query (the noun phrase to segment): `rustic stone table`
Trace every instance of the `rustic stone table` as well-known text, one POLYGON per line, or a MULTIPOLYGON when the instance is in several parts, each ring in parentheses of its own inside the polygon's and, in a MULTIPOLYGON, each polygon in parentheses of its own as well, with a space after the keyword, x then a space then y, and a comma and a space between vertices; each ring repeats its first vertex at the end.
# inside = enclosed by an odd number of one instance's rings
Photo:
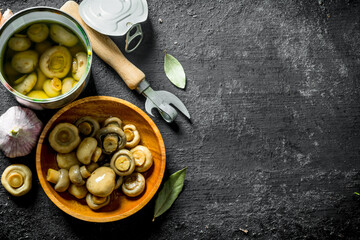
MULTIPOLYGON (((360 232, 360 197, 353 194, 360 189, 360 2, 350 0, 311 0, 299 1, 277 0, 257 1, 251 0, 183 1, 169 1, 149 0, 149 19, 143 26, 145 38, 140 48, 126 57, 145 72, 154 89, 168 90, 183 100, 192 116, 191 122, 179 115, 175 125, 168 125, 158 115, 153 119, 162 133, 166 147, 167 157, 166 176, 184 167, 188 167, 184 189, 170 210, 152 223, 154 200, 142 210, 126 220, 105 224, 87 223, 74 218, 61 211, 50 201, 41 188, 35 172, 35 152, 24 158, 9 159, 0 153, 0 172, 13 163, 26 163, 34 173, 33 190, 22 198, 13 198, 0 186, 0 239, 103 239, 107 237, 117 239, 272 239, 358 239, 360 232), (183 65, 188 78, 186 90, 177 89, 167 80, 163 70, 164 50, 178 58, 183 65)), ((122 98, 144 109, 144 98, 130 91, 114 71, 95 55, 91 81, 81 96, 106 95, 122 98)), ((0 2, 1 9, 11 8, 15 12, 28 7, 43 5, 59 8, 65 1, 11 0, 0 2)), ((7 90, 1 85, 0 114, 17 103, 7 90)), ((37 111, 37 115, 45 123, 56 111, 37 111)), ((115 38, 120 47, 124 50, 124 38, 115 38)))

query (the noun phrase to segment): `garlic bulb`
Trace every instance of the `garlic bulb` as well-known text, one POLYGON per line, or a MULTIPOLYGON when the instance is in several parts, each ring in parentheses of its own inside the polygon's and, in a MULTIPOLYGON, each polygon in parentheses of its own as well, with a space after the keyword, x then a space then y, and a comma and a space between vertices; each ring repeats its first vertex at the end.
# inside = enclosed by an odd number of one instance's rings
POLYGON ((13 158, 17 157, 24 156, 30 153, 37 143, 37 139, 39 135, 43 125, 41 121, 37 117, 33 111, 29 109, 17 106, 13 106, 7 110, 4 114, 0 116, 0 148, 4 153, 8 157, 13 158))

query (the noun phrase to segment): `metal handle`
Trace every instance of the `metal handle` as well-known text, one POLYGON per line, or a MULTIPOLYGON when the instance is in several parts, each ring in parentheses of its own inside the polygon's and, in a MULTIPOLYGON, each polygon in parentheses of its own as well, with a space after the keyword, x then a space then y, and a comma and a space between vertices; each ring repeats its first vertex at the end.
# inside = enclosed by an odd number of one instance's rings
POLYGON ((140 24, 134 24, 128 31, 126 35, 125 44, 125 52, 130 53, 137 49, 140 44, 141 43, 143 38, 143 34, 142 29, 140 24), (136 38, 138 38, 136 37, 140 36, 140 38, 136 45, 131 49, 129 49, 129 46, 132 41, 136 38), (136 28, 136 32, 134 34, 130 35, 131 33, 134 28, 136 28))

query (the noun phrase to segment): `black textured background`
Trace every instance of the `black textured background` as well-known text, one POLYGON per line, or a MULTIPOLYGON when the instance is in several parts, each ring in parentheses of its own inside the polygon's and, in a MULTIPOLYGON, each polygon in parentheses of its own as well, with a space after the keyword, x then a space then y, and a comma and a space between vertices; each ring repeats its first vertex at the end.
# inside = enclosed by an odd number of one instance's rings
MULTIPOLYGON (((153 118, 161 132, 166 146, 167 158, 166 176, 184 167, 188 167, 184 189, 171 209, 152 223, 154 200, 134 216, 121 221, 104 224, 87 223, 73 218, 59 210, 47 197, 41 188, 35 173, 35 153, 20 159, 8 159, 0 153, 0 172, 13 163, 26 163, 34 172, 33 189, 26 197, 13 198, 0 186, 0 239, 101 239, 105 237, 118 239, 360 239, 360 197, 353 194, 360 189, 360 100, 359 96, 360 72, 360 1, 340 0, 307 0, 303 1, 275 0, 256 1, 252 0, 184 0, 162 1, 149 0, 149 19, 143 26, 145 38, 140 49, 126 56, 146 74, 154 89, 168 90, 183 100, 192 116, 191 124, 182 115, 177 118, 177 127, 167 125, 159 116, 153 118), (167 80, 163 70, 164 49, 182 62, 188 78, 185 91, 176 88, 167 80)), ((91 81, 82 96, 105 95, 122 98, 144 109, 144 99, 128 89, 115 72, 95 56, 91 81)), ((43 5, 60 8, 65 1, 13 0, 0 2, 0 9, 10 8, 15 12, 28 7, 43 5)), ((0 114, 17 103, 5 88, 0 87, 0 114)), ((56 111, 43 111, 36 113, 45 123, 56 111)), ((116 38, 116 41, 123 50, 123 38, 116 38)))

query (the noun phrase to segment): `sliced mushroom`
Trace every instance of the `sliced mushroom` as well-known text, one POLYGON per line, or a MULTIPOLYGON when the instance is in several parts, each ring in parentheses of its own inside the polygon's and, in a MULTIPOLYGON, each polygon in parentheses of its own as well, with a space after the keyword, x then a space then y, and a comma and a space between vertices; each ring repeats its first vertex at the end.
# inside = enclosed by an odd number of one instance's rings
POLYGON ((105 167, 100 167, 95 170, 87 180, 86 182, 86 186, 89 192, 94 195, 100 197, 105 197, 110 195, 113 190, 115 186, 115 176, 116 176, 114 172, 111 168, 105 167))
POLYGON ((16 36, 10 38, 8 44, 9 48, 15 51, 24 51, 31 47, 31 42, 29 38, 26 37, 26 35, 22 35, 16 34, 16 36))
POLYGON ((50 97, 43 91, 41 90, 34 90, 30 91, 27 95, 28 97, 36 99, 46 99, 50 97))
POLYGON ((125 176, 124 182, 122 185, 122 190, 124 194, 130 197, 135 197, 139 195, 144 191, 145 187, 145 180, 144 176, 140 173, 139 173, 136 172, 132 174, 126 177, 125 176))
POLYGON ((85 72, 87 64, 87 54, 83 52, 78 52, 73 59, 72 66, 72 75, 75 80, 79 81, 85 72))
POLYGON ((48 37, 49 33, 49 29, 47 25, 42 23, 37 23, 32 25, 28 28, 27 33, 28 37, 32 40, 31 41, 38 43, 43 42, 48 37))
POLYGON ((89 193, 88 193, 86 197, 86 201, 89 207, 94 210, 97 210, 109 204, 110 202, 110 196, 104 197, 98 197, 93 195, 89 193))
POLYGON ((49 78, 55 78, 53 77, 61 78, 65 77, 68 73, 70 71, 72 59, 71 55, 67 48, 62 46, 54 46, 47 50, 41 55, 39 64, 40 68, 45 75, 49 78))
POLYGON ((67 169, 68 170, 74 165, 80 165, 80 163, 77 158, 75 152, 72 152, 68 153, 57 153, 56 157, 57 163, 59 168, 67 169))
POLYGON ((124 147, 126 143, 126 138, 124 133, 120 128, 116 127, 109 126, 101 129, 97 132, 96 137, 103 151, 103 153, 108 154, 114 153, 117 150, 124 148, 124 147))
POLYGON ((140 145, 139 145, 134 148, 130 150, 135 160, 135 171, 140 172, 144 172, 148 170, 153 164, 153 159, 152 155, 150 151, 147 147, 140 145))
POLYGON ((61 94, 64 94, 71 90, 73 87, 74 83, 76 83, 76 82, 73 78, 69 77, 62 79, 62 85, 61 94))
POLYGON ((79 119, 75 122, 75 124, 78 128, 80 132, 80 134, 86 137, 94 137, 97 132, 100 128, 100 126, 97 120, 90 116, 86 116, 79 119))
POLYGON ((20 83, 14 86, 14 89, 20 93, 25 95, 31 91, 35 85, 37 80, 37 76, 35 72, 33 72, 25 77, 20 83))
POLYGON ((62 84, 61 80, 55 77, 53 79, 49 79, 44 82, 43 87, 44 92, 50 97, 55 97, 61 94, 62 84))
POLYGON ((64 169, 56 170, 49 168, 47 174, 47 181, 48 181, 55 184, 54 189, 58 192, 65 192, 68 188, 70 184, 69 174, 68 170, 64 169))
POLYGON ((129 175, 134 172, 135 166, 135 161, 130 151, 125 149, 121 149, 115 153, 111 159, 110 166, 118 176, 125 176, 129 175))
POLYGON ((80 199, 85 198, 88 193, 86 186, 82 185, 83 186, 74 185, 76 184, 71 184, 69 188, 68 187, 68 192, 74 196, 78 199, 80 199))
POLYGON ((49 138, 49 142, 52 148, 56 151, 60 153, 68 153, 72 151, 79 145, 80 141, 79 132, 77 128, 73 124, 67 123, 58 123, 50 133, 49 138))
POLYGON ((104 122, 104 127, 110 126, 119 127, 117 128, 122 128, 122 123, 121 119, 120 119, 116 117, 109 117, 111 118, 107 118, 104 122))
POLYGON ((127 140, 125 147, 130 148, 132 148, 136 146, 140 141, 140 135, 135 125, 129 124, 128 124, 123 127, 123 128, 126 138, 126 142, 127 140))
POLYGON ((47 78, 44 73, 43 73, 39 67, 36 69, 37 77, 37 81, 33 89, 36 90, 43 90, 43 85, 45 81, 47 78))
POLYGON ((73 34, 63 27, 57 24, 51 24, 50 27, 50 38, 55 42, 68 47, 71 47, 77 44, 78 40, 78 38, 73 34))
POLYGON ((96 149, 97 145, 97 141, 96 139, 91 137, 87 137, 82 140, 77 149, 76 155, 77 155, 78 160, 82 163, 86 165, 90 164, 92 156, 94 153, 96 149))
POLYGON ((19 52, 14 55, 11 62, 12 67, 18 72, 23 73, 29 73, 35 70, 36 67, 38 63, 38 54, 36 51, 30 50, 26 50, 28 51, 19 52))
POLYGON ((4 171, 1 177, 1 182, 4 187, 11 195, 16 196, 21 196, 29 192, 32 186, 32 173, 30 169, 26 166, 22 164, 14 164, 9 166, 4 170, 4 171))
POLYGON ((69 170, 69 178, 72 183, 78 186, 84 185, 85 183, 85 182, 81 174, 79 165, 73 165, 69 170))

